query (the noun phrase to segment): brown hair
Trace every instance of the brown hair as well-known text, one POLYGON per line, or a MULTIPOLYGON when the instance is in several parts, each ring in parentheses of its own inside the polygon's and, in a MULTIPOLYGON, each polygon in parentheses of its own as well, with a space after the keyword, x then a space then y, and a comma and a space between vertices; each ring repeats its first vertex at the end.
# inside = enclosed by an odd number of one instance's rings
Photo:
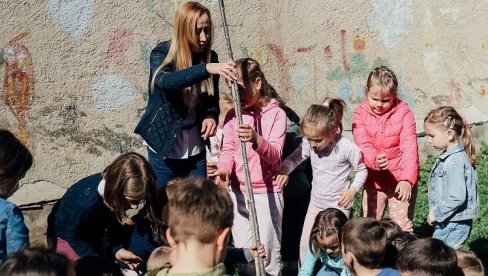
POLYGON ((392 70, 385 66, 375 67, 370 73, 367 80, 366 89, 367 93, 371 87, 376 87, 380 88, 383 93, 393 94, 397 98, 398 85, 398 81, 396 76, 392 70))
POLYGON ((387 240, 395 234, 403 232, 403 231, 399 225, 397 223, 390 219, 383 219, 379 221, 381 226, 385 229, 387 237, 387 240))
POLYGON ((411 275, 440 276, 459 275, 463 275, 459 268, 458 268, 455 250, 448 246, 438 239, 430 238, 424 238, 412 242, 403 248, 399 253, 396 259, 396 267, 401 272, 407 272, 411 275))
POLYGON ((470 128, 467 124, 459 114, 453 107, 449 106, 442 106, 430 111, 424 120, 424 123, 434 124, 437 128, 438 127, 445 129, 451 129, 455 132, 457 137, 461 137, 463 146, 466 152, 471 163, 476 164, 475 149, 472 142, 472 133, 470 128))
POLYGON ((18 189, 18 183, 21 178, 23 178, 32 165, 33 161, 33 157, 29 151, 12 133, 7 130, 0 129, 0 197, 5 198, 9 197, 14 192, 18 189))
POLYGON ((203 178, 185 178, 172 185, 167 186, 169 198, 169 220, 168 224, 171 235, 176 242, 182 242, 192 237, 196 238, 200 243, 212 243, 220 230, 231 226, 234 218, 232 201, 227 190, 222 187, 216 185, 210 180, 203 178))
POLYGON ((19 276, 33 275, 46 276, 65 276, 72 275, 68 272, 75 272, 73 264, 69 261, 67 257, 61 254, 56 253, 48 249, 42 248, 29 248, 15 252, 7 256, 0 268, 0 275, 19 276))
POLYGON ((485 275, 484 272, 484 268, 482 263, 480 259, 472 252, 467 251, 463 250, 457 250, 456 253, 458 261, 458 265, 461 270, 463 270, 465 276, 481 276, 485 275))
POLYGON ((344 226, 342 230, 342 244, 343 252, 346 253, 351 252, 357 260, 359 264, 370 269, 379 268, 383 261, 387 246, 387 239, 386 232, 379 222, 373 218, 365 217, 356 217, 349 220, 344 226))
POLYGON ((242 77, 243 82, 246 86, 250 83, 255 81, 258 77, 261 78, 262 83, 260 93, 260 102, 263 106, 267 103, 272 99, 276 99, 281 105, 283 102, 279 95, 273 87, 268 83, 260 66, 259 62, 253 59, 249 58, 243 58, 236 61, 236 66, 238 73, 238 75, 242 77))
POLYGON ((343 128, 342 123, 343 114, 346 104, 342 99, 336 98, 326 98, 322 105, 312 104, 307 110, 300 124, 300 129, 302 133, 306 130, 313 130, 316 134, 323 135, 329 137, 337 133, 342 133, 343 128))
POLYGON ((347 216, 341 211, 335 208, 328 208, 318 213, 316 217, 311 231, 310 236, 309 246, 313 254, 319 257, 323 251, 320 245, 317 240, 317 237, 327 237, 333 235, 337 235, 339 242, 342 234, 342 228, 347 221, 347 216))
POLYGON ((146 217, 153 222, 158 224, 162 224, 162 218, 161 209, 159 205, 159 195, 155 183, 156 177, 148 161, 141 155, 135 152, 131 152, 122 155, 117 158, 107 167, 103 170, 103 178, 105 181, 105 186, 103 198, 105 203, 117 216, 124 224, 131 225, 135 223, 126 215, 127 205, 127 196, 134 200, 145 200, 146 204, 144 208, 147 212, 146 217))
MULTIPOLYGON (((177 71, 191 67, 194 63, 193 59, 194 57, 192 49, 197 46, 197 38, 195 32, 195 30, 198 18, 204 14, 208 16, 210 29, 209 36, 209 41, 204 50, 199 56, 201 58, 201 62, 211 62, 211 47, 213 43, 214 35, 214 30, 212 18, 209 9, 197 2, 190 1, 180 5, 175 14, 174 19, 172 39, 170 48, 166 57, 160 66, 156 70, 152 78, 153 83, 157 72, 173 62, 177 71)), ((206 91, 209 95, 213 95, 214 91, 213 82, 213 78, 209 77, 201 83, 201 91, 206 91)), ((183 90, 183 98, 188 106, 190 104, 191 92, 191 86, 183 90)))

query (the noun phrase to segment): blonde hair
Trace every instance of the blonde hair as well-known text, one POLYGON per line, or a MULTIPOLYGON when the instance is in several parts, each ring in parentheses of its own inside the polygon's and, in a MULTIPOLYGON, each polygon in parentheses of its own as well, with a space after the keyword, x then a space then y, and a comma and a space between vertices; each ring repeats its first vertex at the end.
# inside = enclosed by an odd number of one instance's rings
POLYGON ((343 114, 346 104, 342 99, 336 98, 326 98, 323 104, 321 105, 314 104, 308 108, 300 124, 300 129, 302 133, 307 130, 313 130, 316 134, 321 135, 328 137, 337 133, 342 133, 343 128, 342 123, 343 114))
POLYGON ((452 129, 456 134, 457 138, 461 137, 463 146, 466 152, 471 163, 475 164, 476 160, 475 153, 475 149, 472 142, 472 133, 470 128, 459 114, 453 107, 449 106, 442 106, 430 111, 424 120, 424 123, 428 123, 444 129, 452 129))
MULTIPOLYGON (((176 71, 181 70, 191 67, 194 63, 193 48, 197 47, 197 37, 195 33, 195 30, 198 18, 205 14, 208 16, 210 29, 209 36, 209 41, 204 50, 199 56, 201 58, 200 62, 211 62, 211 47, 213 43, 214 35, 214 31, 213 22, 209 10, 204 6, 197 2, 190 1, 180 5, 175 14, 174 19, 172 39, 170 48, 166 57, 160 66, 155 70, 153 77, 153 82, 159 70, 172 63, 174 63, 176 71)), ((214 95, 213 78, 209 77, 200 84, 200 91, 205 91, 210 95, 214 95)), ((185 104, 189 105, 191 97, 191 87, 187 87, 182 91, 185 104)))
POLYGON ((386 92, 395 96, 395 98, 397 97, 398 85, 398 81, 396 76, 392 70, 385 66, 381 66, 373 69, 373 70, 369 75, 367 80, 366 89, 367 93, 371 87, 376 87, 381 88, 381 92, 386 92))
POLYGON ((463 270, 465 276, 481 276, 485 275, 484 272, 484 268, 482 263, 480 259, 472 252, 461 250, 456 250, 456 252, 458 263, 459 268, 463 270))
POLYGON ((148 271, 150 271, 158 269, 164 267, 171 266, 171 256, 173 249, 169 246, 159 246, 152 251, 147 261, 147 263, 146 267, 148 271))
POLYGON ((220 109, 222 110, 226 109, 230 109, 234 107, 234 101, 230 93, 219 93, 219 101, 220 109))

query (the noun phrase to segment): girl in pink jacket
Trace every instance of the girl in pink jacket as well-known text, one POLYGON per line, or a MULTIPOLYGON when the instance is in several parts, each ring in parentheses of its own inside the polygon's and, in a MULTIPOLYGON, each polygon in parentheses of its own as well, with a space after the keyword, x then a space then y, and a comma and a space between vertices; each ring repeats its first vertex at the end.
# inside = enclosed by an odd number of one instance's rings
POLYGON ((365 101, 356 108, 353 115, 352 127, 355 143, 361 148, 368 170, 368 176, 364 186, 362 206, 362 215, 378 219, 382 219, 386 204, 388 204, 391 219, 402 227, 404 231, 413 232, 412 218, 416 195, 416 184, 419 172, 419 162, 416 135, 416 125, 413 113, 406 103, 397 98, 398 82, 394 72, 384 66, 375 68, 370 74, 367 81, 365 101))
MULTIPOLYGON (((236 60, 236 67, 238 71, 238 79, 239 93, 242 109, 243 124, 239 125, 233 109, 229 111, 226 117, 223 129, 223 138, 218 166, 218 174, 217 183, 224 185, 231 185, 230 193, 234 204, 234 220, 232 231, 235 247, 250 247, 252 239, 251 227, 245 197, 245 177, 240 146, 241 141, 246 142, 247 158, 254 195, 261 241, 266 250, 266 258, 264 262, 266 273, 270 275, 280 275, 280 250, 283 203, 282 189, 274 179, 281 166, 281 158, 287 122, 286 115, 275 98, 277 94, 273 88, 267 82, 258 62, 249 58, 236 60)), ((255 271, 251 268, 244 268, 245 271, 255 271)))

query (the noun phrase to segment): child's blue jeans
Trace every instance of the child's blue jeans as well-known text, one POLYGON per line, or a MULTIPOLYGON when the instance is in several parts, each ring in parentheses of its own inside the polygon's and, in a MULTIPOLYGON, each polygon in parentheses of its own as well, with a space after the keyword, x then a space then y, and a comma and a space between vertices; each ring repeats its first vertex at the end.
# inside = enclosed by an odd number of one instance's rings
POLYGON ((433 237, 442 241, 447 245, 455 249, 459 249, 469 237, 472 226, 472 220, 465 220, 461 221, 452 221, 436 222, 433 237))

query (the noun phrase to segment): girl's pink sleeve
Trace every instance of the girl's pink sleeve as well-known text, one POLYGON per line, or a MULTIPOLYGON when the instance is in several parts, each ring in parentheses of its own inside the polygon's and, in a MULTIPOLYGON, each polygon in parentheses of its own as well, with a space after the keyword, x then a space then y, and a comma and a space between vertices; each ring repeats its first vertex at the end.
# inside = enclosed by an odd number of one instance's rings
POLYGON ((286 128, 287 122, 286 115, 284 111, 280 109, 275 116, 274 121, 272 125, 269 138, 267 139, 263 136, 262 142, 258 148, 254 150, 259 154, 260 158, 269 164, 274 164, 281 161, 282 152, 285 138, 286 134, 286 128))
POLYGON ((222 134, 222 142, 221 146, 219 159, 218 164, 218 169, 225 169, 232 173, 234 165, 234 154, 236 149, 235 140, 235 115, 234 110, 230 110, 226 116, 222 134))
POLYGON ((401 165, 402 167, 400 180, 404 180, 407 181, 413 185, 415 185, 418 179, 419 171, 419 160, 416 130, 416 123, 414 115, 412 111, 407 107, 406 113, 404 116, 402 129, 400 135, 400 144, 399 144, 402 155, 401 165))
POLYGON ((361 115, 360 107, 358 106, 355 110, 353 114, 352 121, 352 129, 354 140, 356 145, 360 148, 363 155, 366 166, 374 170, 380 170, 377 166, 375 161, 376 157, 379 153, 376 149, 373 144, 372 138, 368 134, 366 124, 365 124, 361 115))

